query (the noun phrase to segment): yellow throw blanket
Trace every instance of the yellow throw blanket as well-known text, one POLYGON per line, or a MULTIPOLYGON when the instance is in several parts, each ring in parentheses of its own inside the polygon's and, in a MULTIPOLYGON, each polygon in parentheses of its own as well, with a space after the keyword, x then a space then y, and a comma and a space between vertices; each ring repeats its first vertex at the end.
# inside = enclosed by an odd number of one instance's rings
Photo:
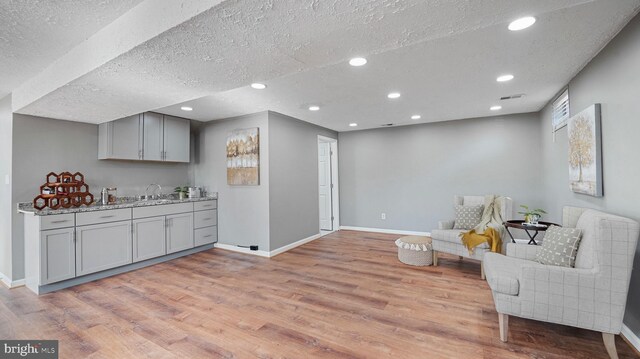
POLYGON ((479 245, 483 243, 487 243, 491 251, 496 253, 500 253, 502 248, 502 241, 498 232, 493 227, 488 227, 483 234, 478 234, 475 229, 468 232, 463 233, 461 237, 462 243, 468 248, 470 255, 475 248, 479 245))
POLYGON ((468 232, 460 234, 461 241, 467 248, 471 256, 476 246, 486 242, 492 252, 502 253, 502 244, 501 235, 504 231, 503 221, 505 220, 501 217, 501 205, 502 197, 494 195, 487 195, 485 198, 484 208, 481 221, 477 226, 468 232))

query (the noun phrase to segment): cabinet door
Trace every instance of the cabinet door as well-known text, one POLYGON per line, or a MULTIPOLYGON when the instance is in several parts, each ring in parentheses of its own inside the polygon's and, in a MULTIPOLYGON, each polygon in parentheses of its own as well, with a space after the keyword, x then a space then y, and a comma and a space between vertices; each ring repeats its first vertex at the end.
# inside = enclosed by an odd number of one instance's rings
POLYGON ((64 229, 50 230, 41 232, 41 254, 40 259, 41 263, 40 270, 40 285, 52 283, 76 277, 75 257, 74 228, 66 228, 64 229))
POLYGON ((131 221, 117 222, 79 227, 76 228, 76 273, 78 276, 96 272, 132 263, 132 238, 131 221))
MULTIPOLYGON (((113 159, 137 160, 141 159, 141 132, 140 115, 134 115, 107 123, 106 127, 100 127, 100 130, 107 131, 106 137, 107 144, 106 143, 107 158, 113 159)), ((99 138, 105 138, 102 134, 99 138)))
POLYGON ((190 121, 166 115, 164 117, 164 149, 165 161, 180 162, 190 162, 190 121))
POLYGON ((184 213, 186 214, 181 214, 166 216, 167 224, 166 234, 167 248, 167 253, 172 253, 194 247, 194 242, 193 217, 193 213, 184 213))
POLYGON ((143 119, 143 160, 152 160, 159 161, 163 159, 163 143, 164 139, 163 122, 163 115, 155 113, 148 112, 141 115, 143 119))
POLYGON ((134 220, 133 223, 133 262, 136 262, 164 255, 166 254, 165 223, 165 216, 156 217, 134 220))

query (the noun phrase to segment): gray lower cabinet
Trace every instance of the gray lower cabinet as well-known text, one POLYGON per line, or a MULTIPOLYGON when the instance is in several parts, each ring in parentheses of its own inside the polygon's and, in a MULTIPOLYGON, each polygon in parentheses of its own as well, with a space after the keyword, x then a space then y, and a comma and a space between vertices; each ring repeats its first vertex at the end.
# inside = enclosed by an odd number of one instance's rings
POLYGON ((42 285, 56 282, 76 277, 74 233, 75 228, 69 228, 41 231, 40 234, 40 244, 41 254, 40 259, 41 263, 40 268, 40 284, 42 285))
POLYGON ((76 274, 80 276, 132 263, 132 221, 124 221, 109 223, 76 227, 76 274))
POLYGON ((217 242, 217 229, 216 225, 211 227, 207 227, 203 228, 195 229, 194 234, 194 240, 195 246, 199 246, 213 243, 217 242))
POLYGON ((159 217, 155 217, 133 220, 133 262, 136 262, 165 255, 167 253, 166 236, 165 216, 161 216, 159 217))
POLYGON ((185 213, 181 214, 170 215, 166 216, 166 232, 167 254, 176 252, 194 247, 194 236, 193 217, 193 213, 185 213))

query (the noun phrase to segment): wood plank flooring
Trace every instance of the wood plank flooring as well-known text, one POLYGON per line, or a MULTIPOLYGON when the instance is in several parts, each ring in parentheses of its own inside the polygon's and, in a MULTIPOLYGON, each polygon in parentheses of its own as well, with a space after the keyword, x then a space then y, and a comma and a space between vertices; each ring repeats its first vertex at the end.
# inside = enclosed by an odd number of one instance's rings
MULTIPOLYGON (((398 262, 394 241, 398 235, 340 231, 270 259, 215 249, 139 270, 38 297, 24 288, 10 290, 0 286, 0 339, 59 339, 61 358, 479 358, 608 358, 599 333, 517 318, 510 318, 509 344, 500 342, 497 315, 488 286, 479 276, 480 267, 477 262, 442 255, 439 267, 411 267, 398 262)), ((634 351, 618 336, 616 343, 621 358, 636 358, 634 351)))

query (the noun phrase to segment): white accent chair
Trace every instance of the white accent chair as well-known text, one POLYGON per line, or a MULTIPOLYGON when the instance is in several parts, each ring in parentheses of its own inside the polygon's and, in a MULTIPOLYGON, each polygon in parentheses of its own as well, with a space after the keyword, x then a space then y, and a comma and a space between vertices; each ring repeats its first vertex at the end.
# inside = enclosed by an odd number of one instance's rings
MULTIPOLYGON (((475 248, 471 255, 468 250, 461 242, 460 234, 467 230, 454 229, 454 220, 449 221, 439 221, 439 229, 435 229, 431 231, 433 254, 433 265, 438 266, 438 252, 442 252, 459 256, 461 258, 469 258, 481 261, 481 278, 484 279, 484 271, 482 263, 485 253, 490 252, 488 244, 484 243, 475 248)), ((456 195, 454 198, 454 205, 465 205, 469 206, 478 205, 484 205, 485 196, 460 196, 456 195)), ((505 221, 511 218, 513 202, 511 198, 507 197, 503 197, 501 204, 501 216, 505 221)), ((503 237, 503 247, 507 239, 503 237)))
POLYGON ((500 339, 505 343, 508 338, 508 315, 566 325, 602 332, 604 344, 610 357, 617 358, 614 336, 620 333, 626 304, 633 262, 640 229, 640 225, 633 220, 590 209, 571 207, 563 207, 563 226, 582 229, 582 237, 579 247, 574 268, 543 265, 534 261, 540 246, 508 243, 506 256, 494 253, 486 254, 484 260, 487 280, 492 292, 499 317, 500 339))

